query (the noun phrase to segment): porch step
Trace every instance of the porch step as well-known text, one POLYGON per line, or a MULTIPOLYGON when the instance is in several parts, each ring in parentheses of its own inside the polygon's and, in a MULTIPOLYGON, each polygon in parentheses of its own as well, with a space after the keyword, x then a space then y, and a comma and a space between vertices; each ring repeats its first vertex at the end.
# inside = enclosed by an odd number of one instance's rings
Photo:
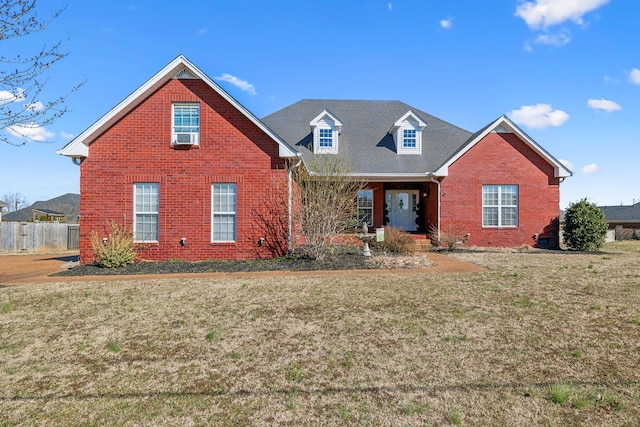
POLYGON ((413 250, 418 253, 425 252, 429 252, 431 249, 431 244, 430 240, 425 238, 426 239, 414 239, 413 246, 413 250))

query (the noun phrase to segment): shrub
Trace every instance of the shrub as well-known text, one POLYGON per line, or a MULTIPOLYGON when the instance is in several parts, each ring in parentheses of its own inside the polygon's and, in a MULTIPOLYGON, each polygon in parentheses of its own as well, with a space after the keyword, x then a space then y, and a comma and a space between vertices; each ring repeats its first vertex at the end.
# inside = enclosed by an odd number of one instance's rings
POLYGON ((616 228, 615 233, 615 240, 618 241, 629 240, 633 239, 635 234, 634 230, 626 228, 616 228))
POLYGON ((95 256, 95 263, 101 267, 110 268, 118 268, 135 262, 137 255, 132 232, 127 230, 119 225, 114 221, 109 221, 109 225, 110 231, 106 239, 101 238, 95 230, 91 232, 91 240, 92 246, 95 256))
POLYGON ((376 247, 383 252, 390 252, 402 255, 409 254, 413 252, 414 241, 411 235, 395 227, 387 226, 384 230, 384 241, 375 243, 376 247))
POLYGON ((571 248, 582 251, 591 251, 599 249, 604 244, 608 225, 604 214, 600 208, 584 199, 576 203, 572 203, 566 211, 564 230, 564 242, 571 248))
POLYGON ((433 225, 429 229, 429 236, 432 246, 436 248, 444 246, 449 250, 455 250, 458 244, 463 243, 468 239, 469 235, 455 230, 444 231, 433 225))

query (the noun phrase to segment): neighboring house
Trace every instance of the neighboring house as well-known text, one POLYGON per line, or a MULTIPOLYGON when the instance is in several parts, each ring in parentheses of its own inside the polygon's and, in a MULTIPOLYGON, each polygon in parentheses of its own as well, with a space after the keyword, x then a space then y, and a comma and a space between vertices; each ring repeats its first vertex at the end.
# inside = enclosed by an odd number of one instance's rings
POLYGON ((622 240, 626 238, 638 238, 640 234, 640 202, 632 205, 608 206, 600 206, 599 208, 604 212, 610 233, 608 233, 608 240, 613 241, 613 237, 617 240, 622 240))
POLYGON ((2 219, 2 214, 9 211, 10 205, 7 203, 1 200, 0 201, 0 222, 2 219))
POLYGON ((467 244, 482 246, 516 246, 524 244, 541 247, 558 247, 559 183, 572 173, 504 115, 474 134, 436 118, 414 107, 395 101, 303 100, 263 118, 264 123, 300 152, 308 165, 313 163, 313 157, 319 154, 344 155, 353 166, 353 174, 368 182, 367 189, 361 192, 358 199, 359 216, 375 228, 389 224, 407 231, 425 232, 438 227, 440 231, 468 237, 467 244))
POLYGON ((70 223, 77 223, 80 212, 80 194, 68 193, 46 201, 38 201, 27 207, 5 214, 3 218, 4 221, 54 221, 70 223))
POLYGON ((178 57, 57 153, 71 157, 81 170, 81 262, 92 261, 91 232, 96 231, 101 238, 108 234, 107 221, 115 220, 134 230, 135 242, 144 243, 143 258, 162 260, 177 258, 187 260, 214 258, 234 259, 270 256, 272 247, 283 243, 265 239, 271 228, 291 240, 291 168, 312 165, 315 154, 346 156, 353 165, 353 173, 369 183, 357 200, 360 218, 375 227, 388 223, 408 231, 426 231, 432 226, 469 235, 468 243, 485 246, 514 246, 523 244, 558 247, 559 183, 572 173, 503 115, 475 135, 400 102, 304 100, 259 120, 182 55, 178 57), (288 206, 286 225, 273 211, 274 199, 288 206))

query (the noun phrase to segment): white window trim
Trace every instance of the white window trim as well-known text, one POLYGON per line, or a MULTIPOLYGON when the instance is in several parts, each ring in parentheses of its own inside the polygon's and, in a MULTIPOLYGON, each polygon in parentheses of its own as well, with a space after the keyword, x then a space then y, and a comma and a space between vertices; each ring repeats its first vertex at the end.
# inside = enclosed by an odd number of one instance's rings
MULTIPOLYGON (((374 193, 373 189, 365 189, 363 190, 358 191, 357 206, 358 221, 360 217, 360 210, 369 210, 371 211, 370 220, 371 222, 367 224, 369 227, 373 227, 374 219, 374 193), (359 204, 360 200, 360 196, 359 198, 361 192, 369 192, 371 195, 371 202, 372 206, 370 208, 368 207, 361 208, 359 204)), ((362 223, 358 223, 358 227, 362 227, 362 223)))
POLYGON ((198 107, 198 132, 180 132, 183 133, 187 133, 191 135, 191 140, 190 144, 184 144, 187 145, 199 145, 200 138, 201 124, 201 111, 199 103, 187 102, 172 102, 171 119, 171 125, 172 133, 171 142, 173 145, 177 145, 177 134, 178 134, 175 130, 175 111, 176 107, 198 107))
POLYGON ((159 221, 160 197, 159 184, 152 182, 138 182, 134 184, 134 193, 133 202, 134 218, 133 231, 134 243, 158 243, 159 239, 159 231, 160 225, 159 221), (138 191, 137 186, 140 185, 153 185, 157 188, 158 200, 158 211, 137 211, 137 197, 138 191), (157 239, 151 240, 147 239, 137 240, 137 219, 138 215, 155 215, 157 219, 156 225, 157 223, 156 233, 157 239))
POLYGON ((211 243, 235 243, 238 237, 237 233, 238 217, 237 210, 238 212, 238 187, 236 183, 213 183, 211 187, 211 243), (216 185, 233 185, 235 190, 235 211, 220 211, 218 212, 214 210, 214 193, 216 185), (234 219, 234 232, 235 240, 214 240, 214 221, 215 215, 233 215, 234 219))
POLYGON ((514 184, 505 184, 501 185, 491 184, 482 185, 482 227, 485 228, 512 228, 511 229, 519 227, 519 206, 520 202, 519 193, 519 186, 514 184), (498 187, 498 201, 497 205, 485 205, 484 200, 484 189, 487 187, 498 187), (504 187, 515 187, 516 191, 516 205, 507 205, 502 203, 502 193, 504 187), (502 225, 502 208, 516 208, 516 225, 502 225), (485 208, 497 208, 497 215, 498 225, 486 225, 484 211, 485 208))

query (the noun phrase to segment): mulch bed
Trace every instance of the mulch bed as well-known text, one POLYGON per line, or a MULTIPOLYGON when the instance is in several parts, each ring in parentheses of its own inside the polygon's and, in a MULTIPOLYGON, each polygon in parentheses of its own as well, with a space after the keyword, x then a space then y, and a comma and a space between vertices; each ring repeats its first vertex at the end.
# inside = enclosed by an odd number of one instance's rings
POLYGON ((267 259, 239 260, 210 260, 191 262, 173 260, 164 262, 146 261, 139 262, 118 268, 104 268, 94 264, 84 264, 55 274, 52 276, 82 276, 155 274, 190 273, 237 272, 270 271, 306 271, 329 270, 351 270, 397 268, 420 268, 432 265, 423 257, 404 257, 382 254, 373 252, 373 256, 368 259, 363 256, 362 247, 350 246, 337 246, 330 255, 321 260, 312 258, 305 253, 304 248, 299 249, 290 256, 267 259))

